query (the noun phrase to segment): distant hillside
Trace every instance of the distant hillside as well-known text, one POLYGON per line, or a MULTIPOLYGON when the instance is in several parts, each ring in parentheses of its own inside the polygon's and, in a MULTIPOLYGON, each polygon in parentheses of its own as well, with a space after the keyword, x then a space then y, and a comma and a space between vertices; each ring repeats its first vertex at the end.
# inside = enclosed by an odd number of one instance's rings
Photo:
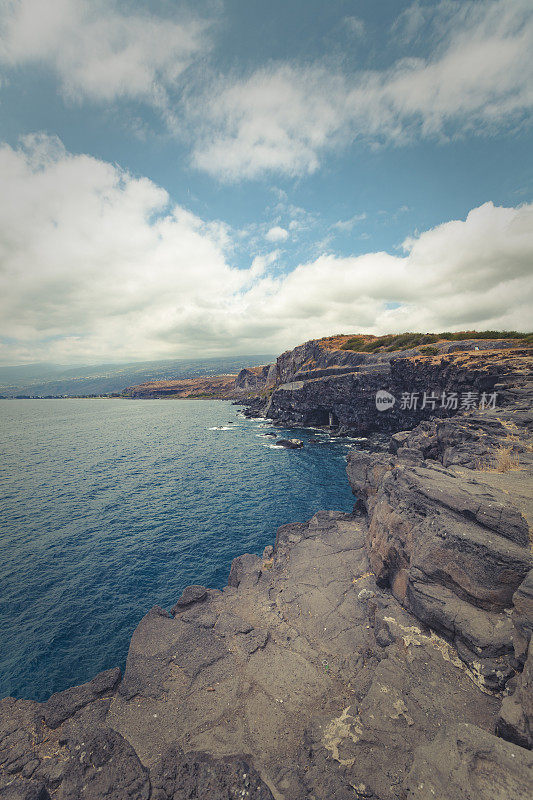
POLYGON ((238 374, 227 374, 209 377, 155 381, 129 387, 122 392, 124 396, 134 398, 160 398, 167 397, 182 398, 205 397, 216 399, 243 399, 255 395, 269 385, 269 376, 273 375, 274 364, 243 368, 238 374))
POLYGON ((0 367, 0 395, 7 397, 26 396, 38 397, 55 396, 71 397, 93 395, 103 395, 121 393, 129 386, 173 379, 203 378, 223 374, 235 374, 245 367, 267 363, 275 358, 270 354, 260 354, 202 359, 186 359, 117 364, 104 364, 93 366, 66 366, 51 364, 40 364, 0 367))

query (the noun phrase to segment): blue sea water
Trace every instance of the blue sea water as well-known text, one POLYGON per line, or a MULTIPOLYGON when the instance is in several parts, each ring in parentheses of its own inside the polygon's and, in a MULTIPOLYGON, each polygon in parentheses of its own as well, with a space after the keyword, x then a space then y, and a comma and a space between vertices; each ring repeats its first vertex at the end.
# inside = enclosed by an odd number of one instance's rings
POLYGON ((269 430, 307 440, 317 433, 273 427, 265 421, 245 419, 231 403, 205 400, 5 400, 0 402, 0 698, 6 695, 43 700, 51 693, 88 680, 101 670, 124 664, 131 635, 142 616, 156 603, 169 609, 187 584, 196 583, 216 588, 225 586, 232 559, 245 551, 260 554, 266 545, 273 543, 277 526, 292 521, 304 521, 322 507, 350 511, 354 501, 345 474, 347 442, 319 434, 321 444, 307 444, 302 450, 290 451, 274 447, 274 440, 265 436, 269 430))

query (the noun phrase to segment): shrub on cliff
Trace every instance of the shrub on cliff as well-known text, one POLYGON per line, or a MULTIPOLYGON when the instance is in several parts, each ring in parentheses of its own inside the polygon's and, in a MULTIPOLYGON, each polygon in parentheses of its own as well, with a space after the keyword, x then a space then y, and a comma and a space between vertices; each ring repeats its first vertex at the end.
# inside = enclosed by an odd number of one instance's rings
POLYGON ((341 345, 341 349, 359 352, 373 353, 378 351, 389 352, 396 350, 407 349, 425 345, 430 345, 442 340, 455 341, 460 341, 472 339, 515 339, 522 340, 528 344, 533 344, 533 333, 525 333, 514 331, 466 331, 464 332, 446 332, 433 334, 427 333, 426 334, 409 332, 401 334, 392 334, 375 337, 371 337, 361 334, 351 337, 341 345))

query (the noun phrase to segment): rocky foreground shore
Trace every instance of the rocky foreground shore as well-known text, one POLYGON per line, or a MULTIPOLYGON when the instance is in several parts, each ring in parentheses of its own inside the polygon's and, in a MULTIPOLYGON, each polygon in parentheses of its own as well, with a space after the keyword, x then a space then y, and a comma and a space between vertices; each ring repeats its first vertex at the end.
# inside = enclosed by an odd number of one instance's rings
POLYGON ((284 525, 261 557, 248 554, 235 559, 224 591, 188 586, 170 612, 155 606, 142 620, 132 638, 124 677, 117 668, 100 674, 89 683, 52 696, 45 704, 8 698, 0 702, 0 799, 5 800, 101 800, 193 800, 527 800, 533 792, 533 564, 531 541, 533 466, 533 384, 522 369, 508 385, 504 407, 427 420, 390 438, 390 453, 350 452, 346 472, 357 499, 353 515, 323 510, 306 523, 284 525))

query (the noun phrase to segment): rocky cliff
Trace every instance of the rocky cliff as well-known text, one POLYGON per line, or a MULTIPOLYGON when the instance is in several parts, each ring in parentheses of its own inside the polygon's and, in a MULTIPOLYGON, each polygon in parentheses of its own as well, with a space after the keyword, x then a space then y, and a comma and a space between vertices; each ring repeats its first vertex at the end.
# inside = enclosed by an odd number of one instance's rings
POLYGON ((274 363, 254 368, 245 368, 240 371, 235 380, 235 389, 238 390, 257 392, 274 386, 276 378, 276 369, 274 363))
POLYGON ((368 519, 367 546, 373 572, 379 585, 389 587, 394 597, 417 617, 454 644, 458 655, 485 689, 503 689, 526 658, 526 637, 516 625, 515 592, 529 592, 528 571, 533 567, 529 526, 533 515, 533 497, 531 492, 533 413, 511 409, 482 414, 473 413, 452 421, 435 420, 392 438, 391 455, 350 452, 348 463, 348 478, 368 519), (506 460, 514 454, 516 468, 502 470, 498 461, 504 452, 506 460))
MULTIPOLYGON (((350 452, 346 471, 358 500, 353 514, 321 511, 306 523, 284 525, 262 555, 247 554, 235 559, 224 591, 188 586, 170 611, 154 607, 140 623, 131 641, 125 673, 112 669, 88 683, 53 696, 44 704, 8 698, 0 702, 0 798, 15 800, 77 799, 223 800, 527 800, 533 785, 533 644, 533 563, 531 553, 533 440, 532 388, 527 375, 527 356, 510 347, 504 359, 498 349, 487 370, 476 360, 472 369, 479 377, 497 372, 505 406, 427 420, 391 436, 389 453, 350 452)), ((431 359, 411 354, 404 369, 434 369, 431 359)))
MULTIPOLYGON (((470 339, 462 341, 437 341, 434 345, 404 350, 386 349, 372 353, 345 350, 338 346, 339 339, 308 342, 279 356, 271 375, 276 381, 269 399, 257 399, 252 412, 262 414, 285 425, 330 426, 344 432, 365 433, 371 431, 393 432, 413 426, 437 413, 441 416, 451 416, 467 407, 496 392, 499 406, 515 401, 531 371, 531 345, 517 339, 470 339), (377 392, 385 392, 395 400, 392 406, 376 407, 377 392)), ((341 336, 341 343, 350 338, 341 336)))

